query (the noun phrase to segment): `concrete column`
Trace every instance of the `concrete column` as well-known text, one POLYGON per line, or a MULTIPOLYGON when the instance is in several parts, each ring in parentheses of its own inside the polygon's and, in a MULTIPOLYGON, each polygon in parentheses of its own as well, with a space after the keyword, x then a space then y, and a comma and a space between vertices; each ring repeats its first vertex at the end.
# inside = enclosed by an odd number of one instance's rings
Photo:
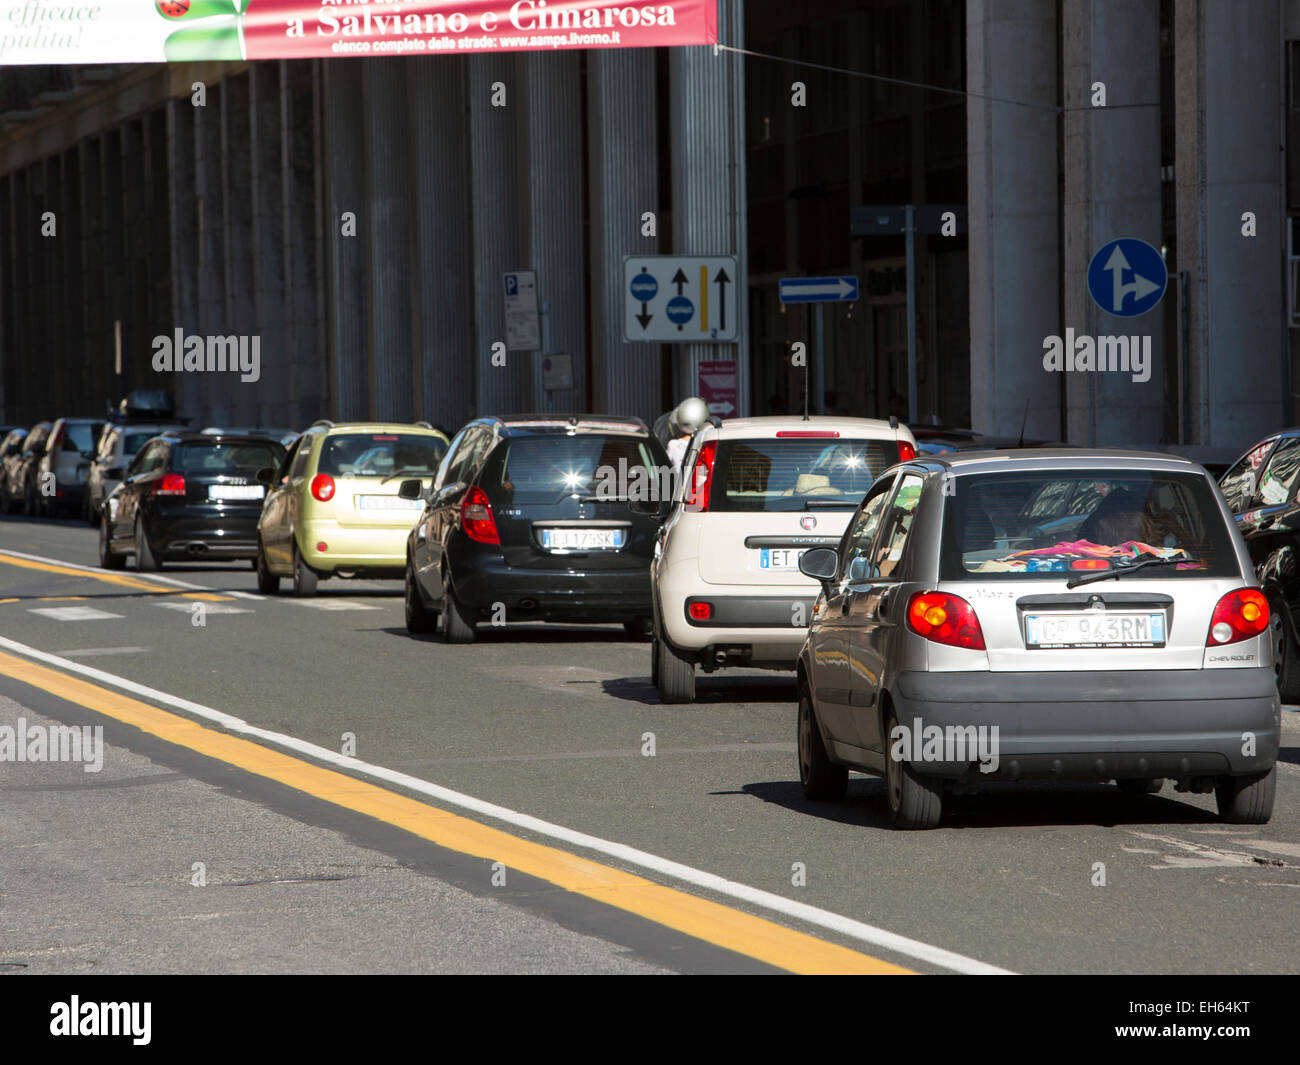
POLYGON ((409 176, 409 117, 404 65, 411 60, 397 56, 362 60, 365 122, 362 149, 366 164, 365 191, 368 222, 365 241, 369 305, 369 347, 372 364, 372 410, 374 418, 406 421, 415 418, 412 287, 412 218, 409 176))
POLYGON ((588 54, 589 181, 591 209, 592 382, 590 396, 594 411, 638 415, 651 424, 665 406, 661 393, 661 344, 629 343, 622 338, 625 297, 622 260, 626 254, 657 254, 658 236, 642 236, 642 214, 654 211, 657 226, 665 220, 659 198, 656 135, 657 90, 654 52, 644 49, 594 50, 588 54))
MULTIPOLYGON (((198 155, 197 123, 200 110, 184 98, 166 104, 168 131, 167 144, 170 187, 169 203, 170 257, 172 279, 170 320, 167 324, 168 333, 180 327, 187 333, 197 332, 202 316, 200 310, 200 195, 196 170, 198 155)), ((173 395, 178 416, 197 418, 202 414, 197 407, 199 381, 186 381, 186 374, 175 374, 168 378, 154 378, 155 387, 165 388, 173 395)), ((110 317, 106 324, 112 344, 112 321, 110 317)), ((113 403, 122 397, 114 394, 113 403)))
MULTIPOLYGON (((104 224, 101 231, 101 258, 107 326, 111 340, 115 321, 122 321, 123 357, 121 378, 114 379, 114 386, 123 391, 132 387, 146 387, 153 384, 154 377, 151 365, 144 385, 132 381, 127 326, 128 308, 126 303, 123 265, 124 259, 124 219, 122 207, 122 141, 120 128, 110 128, 102 135, 100 156, 101 168, 100 192, 104 224)), ((120 400, 122 395, 113 395, 113 402, 120 400)))
MULTIPOLYGON (((722 52, 715 56, 710 46, 677 48, 670 51, 670 109, 673 151, 673 249, 675 254, 702 255, 734 254, 737 258, 737 277, 733 278, 737 320, 741 326, 737 344, 700 343, 677 345, 679 391, 685 396, 698 391, 698 365, 703 361, 734 359, 738 362, 738 414, 749 413, 749 354, 747 216, 744 141, 744 59, 733 53, 722 52)), ((720 43, 743 48, 743 14, 741 0, 718 0, 718 32, 720 43)))
POLYGON ((368 418, 370 407, 365 291, 365 248, 370 221, 364 200, 364 164, 360 131, 363 127, 362 68, 358 59, 332 59, 323 61, 325 94, 324 108, 325 166, 327 177, 325 222, 327 251, 331 273, 328 303, 333 417, 340 419, 368 418), (355 236, 343 235, 345 212, 354 217, 355 236))
POLYGON ((972 428, 990 434, 1018 436, 1024 423, 1026 436, 1057 440, 1061 433, 1061 381, 1042 367, 1044 337, 1061 333, 1059 268, 1057 112, 1057 29, 1054 5, 1006 0, 969 0, 967 7, 967 87, 972 94, 967 103, 972 428), (1035 106, 1019 106, 981 97, 1008 99, 1035 106))
POLYGON ((453 434, 470 417, 475 405, 475 342, 472 275, 465 257, 471 247, 469 172, 469 137, 465 92, 466 61, 462 57, 440 56, 405 63, 411 102, 411 185, 418 205, 414 225, 415 296, 419 365, 419 404, 416 415, 453 434))
MULTIPOLYGON (((206 106, 194 109, 195 156, 194 185, 197 203, 198 247, 197 319, 192 323, 182 323, 187 333, 193 332, 203 336, 222 334, 225 325, 224 226, 224 191, 222 137, 222 112, 226 91, 225 84, 209 84, 206 106)), ((177 406, 194 419, 195 427, 227 422, 231 414, 223 396, 217 395, 201 375, 184 373, 177 375, 177 406)))
POLYGON ((466 60, 469 100, 473 246, 477 414, 515 413, 532 404, 532 354, 509 351, 505 367, 491 365, 492 344, 506 342, 502 274, 510 271, 529 268, 523 236, 527 213, 519 198, 519 150, 517 126, 523 105, 524 79, 517 76, 523 59, 509 55, 474 56, 466 60), (492 106, 495 84, 504 89, 506 106, 492 106))
POLYGON ((1123 318, 1101 310, 1088 293, 1087 274, 1092 255, 1105 243, 1119 237, 1137 237, 1157 248, 1161 247, 1160 20, 1159 0, 1083 0, 1063 6, 1062 49, 1064 116, 1064 324, 1078 335, 1138 338, 1141 345, 1150 337, 1151 355, 1146 381, 1135 381, 1133 372, 1083 371, 1066 374, 1067 440, 1080 445, 1155 444, 1165 436, 1163 409, 1165 371, 1163 317, 1158 307, 1137 318, 1123 318), (1107 107, 1092 106, 1093 85, 1104 85, 1107 107))
POLYGON ((578 53, 529 53, 521 58, 524 89, 521 101, 525 134, 519 177, 520 198, 528 204, 528 239, 527 264, 536 270, 539 310, 542 314, 542 351, 533 356, 531 401, 538 410, 585 412, 588 408, 586 372, 586 293, 582 219, 584 214, 582 136, 583 114, 578 53), (545 353, 570 354, 573 370, 573 388, 548 394, 543 389, 541 362, 545 353))
POLYGON ((284 226, 284 187, 282 179, 282 142, 285 132, 282 123, 281 77, 284 63, 266 62, 251 66, 248 152, 250 156, 254 303, 253 335, 260 336, 260 378, 256 383, 242 386, 256 401, 251 421, 272 427, 290 423, 289 359, 287 318, 291 305, 285 283, 284 226))
POLYGON ((1244 4, 1221 0, 1174 0, 1177 218, 1177 269, 1190 272, 1189 335, 1191 443, 1243 449, 1265 431, 1289 423, 1283 216, 1283 157, 1278 149, 1281 102, 1281 12, 1276 0, 1244 4), (1243 235, 1243 213, 1254 214, 1256 236, 1243 235))
MULTIPOLYGON (((251 72, 226 77, 221 84, 223 209, 222 262, 225 290, 222 325, 216 332, 222 335, 250 336, 256 331, 254 217, 252 150, 249 143, 251 100, 251 72)), ((257 422, 256 384, 242 382, 239 374, 228 370, 224 373, 208 374, 207 390, 226 411, 221 421, 233 425, 247 425, 257 422)))

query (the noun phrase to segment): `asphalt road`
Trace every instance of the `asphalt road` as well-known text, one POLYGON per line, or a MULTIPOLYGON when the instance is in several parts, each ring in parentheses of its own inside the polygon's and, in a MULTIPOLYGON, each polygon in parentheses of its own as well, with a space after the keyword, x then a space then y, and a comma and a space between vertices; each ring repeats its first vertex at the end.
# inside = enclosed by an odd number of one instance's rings
MULTIPOLYGON (((1295 911, 1300 874, 1300 712, 1287 709, 1276 810, 1266 827, 1220 825, 1210 796, 1173 793, 1130 800, 1110 786, 999 786, 951 802, 940 830, 911 834, 889 830, 881 782, 854 775, 845 802, 813 805, 802 798, 795 767, 793 681, 785 674, 749 672, 702 676, 696 705, 661 706, 649 681, 648 645, 627 640, 620 627, 514 626, 481 629, 478 643, 455 647, 405 634, 400 584, 326 581, 317 600, 257 596, 251 568, 170 566, 147 589, 0 559, 0 636, 291 737, 560 826, 818 909, 826 918, 805 919, 652 869, 477 813, 476 819, 919 972, 946 972, 955 966, 838 928, 834 914, 985 964, 1024 973, 1300 972, 1295 911)), ((25 846, 25 860, 0 874, 1 964, 68 971, 96 957, 103 971, 764 971, 762 963, 524 876, 494 886, 489 865, 266 783, 112 722, 104 772, 93 779, 72 767, 0 765, 0 847, 25 846), (222 934, 205 936, 202 954, 163 951, 141 931, 210 911, 222 934), (117 933, 94 938, 78 921, 41 921, 53 895, 61 912, 111 910, 117 933), (421 933, 339 936, 362 920, 421 933), (209 888, 190 888, 192 862, 205 861, 209 888)), ((0 519, 0 551, 95 567, 96 533, 82 524, 0 519)), ((96 714, 1 676, 0 725, 18 716, 95 723, 96 714)), ((457 807, 422 793, 437 808, 457 807)))

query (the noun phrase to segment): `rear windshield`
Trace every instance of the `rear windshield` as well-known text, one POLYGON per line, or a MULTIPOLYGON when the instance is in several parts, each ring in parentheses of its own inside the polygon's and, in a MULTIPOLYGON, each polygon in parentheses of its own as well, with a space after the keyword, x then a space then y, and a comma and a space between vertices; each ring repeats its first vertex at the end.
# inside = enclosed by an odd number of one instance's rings
POLYGON ((583 433, 579 434, 524 436, 505 440, 483 477, 489 489, 498 489, 508 499, 521 504, 552 504, 570 495, 615 499, 644 493, 652 478, 667 478, 667 456, 652 438, 623 434, 583 433))
POLYGON ((89 452, 94 450, 102 423, 79 423, 65 422, 63 428, 61 447, 63 451, 89 452))
POLYGON ((362 477, 388 477, 408 474, 412 477, 432 476, 436 472, 447 446, 440 438, 426 435, 398 433, 345 433, 330 436, 324 441, 317 472, 337 476, 362 477))
POLYGON ((263 468, 278 466, 284 455, 284 449, 271 442, 252 442, 248 443, 195 443, 183 445, 176 450, 172 468, 174 472, 199 476, 232 476, 252 478, 263 468))
POLYGON ((1043 573, 1083 574, 1156 559, 1169 560, 1169 565, 1150 566, 1144 571, 1154 578, 1240 576, 1232 542, 1210 483, 1201 475, 1176 473, 1091 470, 1066 473, 1046 472, 960 476, 953 480, 951 493, 946 493, 941 568, 943 580, 1040 578, 1043 573))
POLYGON ((755 438, 721 441, 715 460, 709 506, 714 511, 768 512, 802 510, 814 505, 854 509, 881 472, 900 461, 897 445, 892 441, 813 438, 755 438))

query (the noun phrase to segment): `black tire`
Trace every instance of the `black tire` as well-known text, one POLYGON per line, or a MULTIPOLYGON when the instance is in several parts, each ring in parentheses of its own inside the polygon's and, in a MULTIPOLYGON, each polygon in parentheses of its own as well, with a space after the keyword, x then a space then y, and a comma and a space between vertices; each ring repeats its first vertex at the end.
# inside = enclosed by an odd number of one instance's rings
POLYGON ((651 675, 650 677, 652 686, 657 687, 659 683, 659 659, 661 642, 657 632, 652 638, 650 651, 651 659, 651 675))
POLYGON ((1295 632, 1289 614, 1281 598, 1270 596, 1269 605, 1273 617, 1274 659, 1274 671, 1280 697, 1283 703, 1293 704, 1300 701, 1300 650, 1297 646, 1295 632))
POLYGON ((696 696, 695 671, 696 664, 694 658, 676 649, 662 634, 659 640, 659 651, 656 687, 662 702, 668 704, 692 703, 696 696))
POLYGON ((110 570, 121 570, 125 568, 125 557, 113 551, 109 540, 107 519, 100 522, 99 545, 99 556, 101 567, 110 570))
POLYGON ((135 569, 140 572, 151 572, 159 570, 161 566, 150 547, 143 525, 142 519, 137 515, 135 525, 135 569))
POLYGON ((438 615, 429 609, 422 599, 411 564, 408 559, 405 574, 405 622, 408 633, 412 635, 421 635, 436 632, 438 615))
POLYGON ((318 575, 302 558, 295 544, 293 550, 293 589, 295 597, 306 598, 316 596, 318 582, 318 575))
POLYGON ((649 617, 643 617, 623 622, 623 626, 625 633, 630 640, 645 641, 651 639, 653 635, 653 619, 649 617))
POLYGON ((444 575, 443 622, 443 633, 445 641, 450 644, 468 644, 474 642, 476 635, 476 622, 464 609, 454 595, 449 578, 444 575))
POLYGON ((830 761, 820 732, 812 699, 806 684, 801 681, 799 685, 799 699, 797 713, 798 761, 801 785, 806 799, 817 801, 842 799, 846 793, 848 780, 848 768, 830 761))
POLYGON ((280 578, 270 572, 266 562, 263 544, 259 537, 256 557, 252 563, 257 575, 257 586, 259 593, 266 595, 273 595, 278 594, 280 585, 280 578))
POLYGON ((942 784, 940 780, 917 773, 909 762, 892 758, 893 736, 897 720, 893 707, 888 710, 884 739, 886 746, 886 795, 892 826, 901 830, 924 830, 938 827, 942 814, 942 784))
POLYGON ((1264 824, 1270 821, 1276 791, 1277 769, 1275 765, 1266 773, 1235 777, 1228 776, 1217 778, 1215 790, 1216 800, 1220 818, 1227 823, 1240 824, 1264 824))
POLYGON ((1115 781, 1120 792, 1129 796, 1138 796, 1153 795, 1160 792, 1164 783, 1164 778, 1126 778, 1115 781))

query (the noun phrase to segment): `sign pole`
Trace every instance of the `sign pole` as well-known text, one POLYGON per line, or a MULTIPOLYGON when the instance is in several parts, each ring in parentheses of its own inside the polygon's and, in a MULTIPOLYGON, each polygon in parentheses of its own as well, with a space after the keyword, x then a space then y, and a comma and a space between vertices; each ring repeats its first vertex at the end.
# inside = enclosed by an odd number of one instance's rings
POLYGON ((908 372, 908 392, 909 422, 913 425, 918 423, 918 366, 916 344, 915 244, 915 232, 914 205, 908 203, 905 207, 907 312, 908 372))

